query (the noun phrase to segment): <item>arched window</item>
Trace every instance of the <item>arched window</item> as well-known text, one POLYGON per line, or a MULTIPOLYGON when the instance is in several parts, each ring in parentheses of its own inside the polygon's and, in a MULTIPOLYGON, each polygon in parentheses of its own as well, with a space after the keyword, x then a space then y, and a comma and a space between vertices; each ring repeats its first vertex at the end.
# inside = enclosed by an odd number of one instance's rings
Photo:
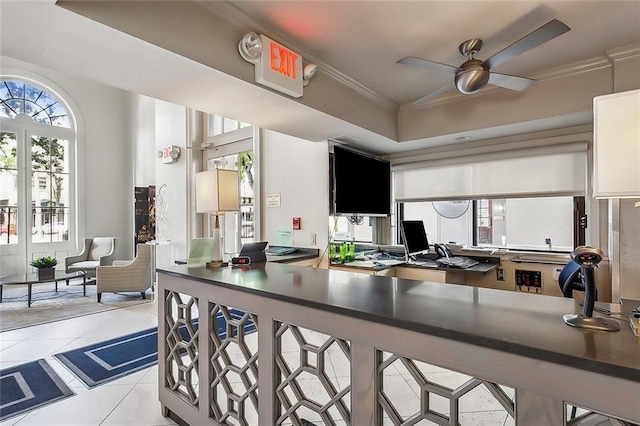
POLYGON ((71 241, 73 198, 75 184, 72 172, 76 137, 74 120, 66 103, 51 90, 43 87, 38 83, 21 79, 0 77, 0 256, 14 255, 20 260, 30 260, 33 253, 51 252, 55 253, 56 249, 45 249, 42 243, 60 243, 71 241))
POLYGON ((0 87, 0 100, 1 104, 0 117, 15 118, 20 115, 25 115, 30 116, 33 122, 62 127, 70 128, 70 120, 66 109, 57 98, 48 92, 25 82, 8 80, 2 80, 2 84, 0 87))

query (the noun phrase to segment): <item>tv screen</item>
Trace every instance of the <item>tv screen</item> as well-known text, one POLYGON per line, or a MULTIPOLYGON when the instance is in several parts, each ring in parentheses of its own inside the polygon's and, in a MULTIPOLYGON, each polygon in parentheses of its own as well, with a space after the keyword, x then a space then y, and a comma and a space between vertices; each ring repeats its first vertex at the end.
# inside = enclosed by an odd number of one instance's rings
POLYGON ((391 212, 391 171, 389 162, 375 157, 359 153, 339 146, 335 146, 333 159, 334 192, 335 214, 345 216, 389 216, 391 212))
POLYGON ((423 221, 421 220, 403 220, 401 223, 401 228, 404 245, 408 255, 412 255, 426 253, 429 249, 429 245, 423 221))

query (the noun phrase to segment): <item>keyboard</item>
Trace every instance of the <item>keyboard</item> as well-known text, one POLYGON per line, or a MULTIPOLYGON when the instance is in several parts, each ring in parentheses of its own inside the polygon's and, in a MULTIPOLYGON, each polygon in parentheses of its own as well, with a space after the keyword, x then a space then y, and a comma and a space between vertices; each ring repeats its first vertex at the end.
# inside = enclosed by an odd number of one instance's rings
POLYGON ((292 247, 280 247, 276 246, 274 247, 270 247, 265 250, 265 254, 278 256, 282 256, 293 253, 297 250, 296 249, 292 247))
POLYGON ((442 257, 435 260, 439 265, 449 267, 467 269, 480 263, 475 260, 464 257, 455 256, 447 258, 448 257, 442 257))
POLYGON ((435 260, 437 257, 437 255, 435 254, 418 254, 414 256, 415 260, 421 262, 426 262, 435 260))

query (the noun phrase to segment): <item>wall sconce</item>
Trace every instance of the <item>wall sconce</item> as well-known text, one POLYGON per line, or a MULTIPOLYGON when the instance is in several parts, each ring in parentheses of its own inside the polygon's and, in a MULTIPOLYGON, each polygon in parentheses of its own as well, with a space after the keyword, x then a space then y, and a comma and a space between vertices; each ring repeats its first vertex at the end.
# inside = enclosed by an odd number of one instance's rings
POLYGON ((250 63, 254 63, 258 62, 261 56, 263 48, 262 43, 260 36, 253 32, 249 32, 239 41, 238 46, 238 50, 243 59, 250 63))
POLYGON ((303 70, 303 86, 307 86, 310 80, 317 71, 319 65, 311 63, 305 66, 303 70))

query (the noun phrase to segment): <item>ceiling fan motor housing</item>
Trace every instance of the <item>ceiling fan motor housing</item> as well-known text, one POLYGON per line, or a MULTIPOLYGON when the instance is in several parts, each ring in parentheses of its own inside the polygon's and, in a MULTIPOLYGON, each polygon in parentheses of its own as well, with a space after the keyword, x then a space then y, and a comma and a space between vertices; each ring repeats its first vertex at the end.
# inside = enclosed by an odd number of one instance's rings
POLYGON ((473 55, 480 51, 482 47, 483 43, 481 39, 471 39, 464 42, 459 45, 459 50, 462 55, 468 56, 471 60, 473 55))
POLYGON ((485 86, 489 82, 490 72, 483 65, 483 61, 475 59, 470 59, 461 65, 456 72, 454 80, 457 90, 464 94, 471 94, 476 92, 485 86))

